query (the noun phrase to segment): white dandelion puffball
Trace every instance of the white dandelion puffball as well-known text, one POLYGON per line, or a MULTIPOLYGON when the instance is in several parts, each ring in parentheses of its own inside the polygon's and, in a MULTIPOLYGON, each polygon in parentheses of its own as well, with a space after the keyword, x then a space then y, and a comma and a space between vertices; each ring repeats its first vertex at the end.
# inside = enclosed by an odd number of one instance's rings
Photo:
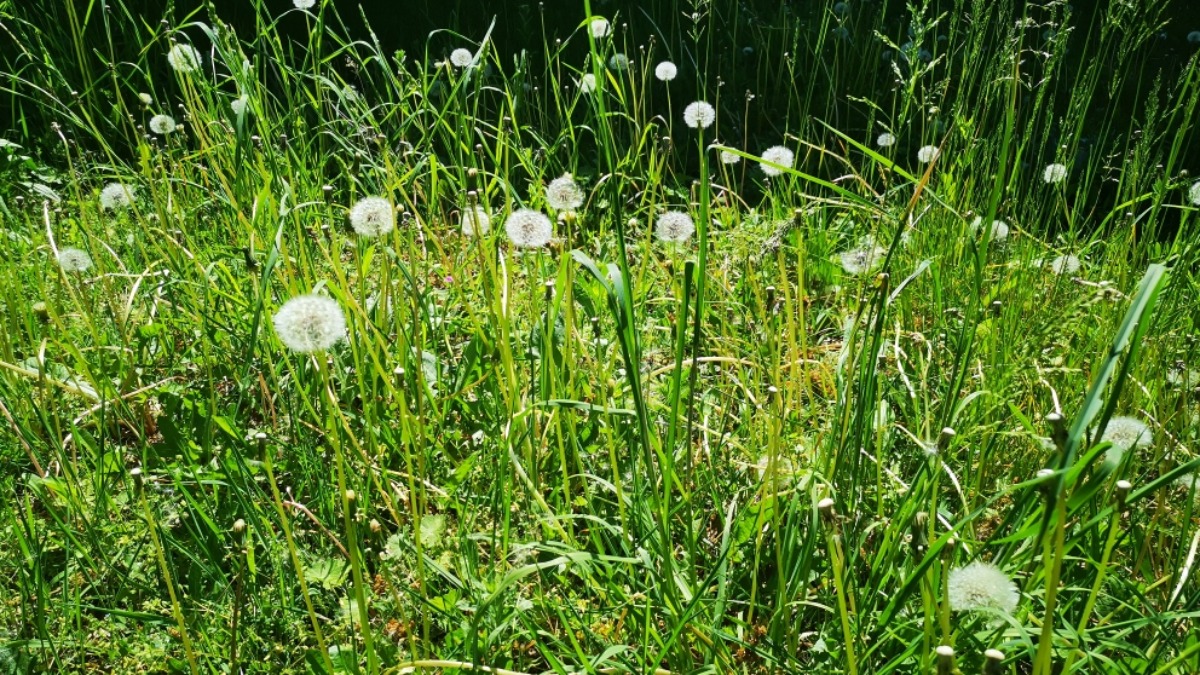
POLYGON ((715 110, 712 105, 704 101, 694 101, 686 106, 683 113, 683 118, 688 127, 701 129, 707 128, 714 123, 716 115, 715 110))
POLYGON ((1196 31, 1192 31, 1187 34, 1187 41, 1194 45, 1200 45, 1200 30, 1196 31))
POLYGON ((1127 451, 1140 447, 1153 445, 1153 437, 1149 427, 1143 422, 1135 418, 1126 416, 1118 416, 1110 419, 1099 439, 1100 442, 1108 442, 1112 444, 1106 454, 1105 463, 1111 466, 1119 464, 1127 451))
POLYGON ((599 17, 592 20, 589 25, 592 37, 597 39, 605 37, 610 34, 611 26, 608 20, 602 17, 599 17))
POLYGON ((678 71, 677 67, 672 61, 664 61, 657 64, 655 68, 655 75, 658 80, 665 82, 669 82, 676 78, 678 71))
POLYGON ((566 173, 551 181, 546 190, 546 200, 549 206, 557 211, 573 211, 582 206, 585 197, 583 191, 576 183, 570 173, 566 173))
POLYGON ((489 233, 491 228, 491 220, 489 215, 483 207, 477 205, 464 208, 462 212, 462 233, 466 236, 483 236, 489 233))
POLYGON ((1189 199, 1193 205, 1200 206, 1200 181, 1198 181, 1189 188, 1188 195, 1189 199))
POLYGON ((659 216, 656 222, 655 231, 656 237, 663 242, 676 243, 686 242, 695 233, 695 226, 691 217, 683 211, 668 211, 659 216))
POLYGON ((1055 184, 1060 183, 1067 177, 1067 169, 1065 165, 1057 163, 1053 163, 1045 167, 1043 174, 1043 181, 1048 184, 1055 184))
POLYGON ((771 177, 778 176, 783 174, 783 170, 771 164, 790 169, 794 163, 794 153, 789 149, 781 145, 777 145, 770 148, 763 152, 762 157, 763 162, 760 162, 760 167, 764 174, 771 177))
POLYGON ((170 50, 167 55, 168 62, 175 71, 183 73, 189 73, 198 70, 202 64, 202 58, 199 52, 195 48, 190 45, 184 44, 176 44, 170 50))
POLYGON ((377 196, 370 196, 360 200, 351 208, 349 216, 351 226, 357 234, 367 237, 373 237, 387 234, 393 230, 395 226, 394 210, 390 202, 385 198, 377 196))
POLYGON ((450 55, 450 62, 455 66, 459 68, 464 68, 470 65, 474 58, 474 54, 470 50, 463 48, 459 48, 452 51, 450 55))
POLYGON ((1020 597, 1016 585, 997 567, 989 563, 976 561, 964 567, 954 569, 950 572, 948 582, 948 600, 953 611, 997 611, 1007 614, 1012 614, 1019 602, 1020 597))
POLYGON ((1081 268, 1081 261, 1076 255, 1067 254, 1056 258, 1049 263, 1049 267, 1052 272, 1057 275, 1070 275, 1075 273, 1081 268))
POLYGON ((848 275, 857 276, 869 272, 882 263, 886 256, 887 250, 883 247, 876 245, 872 239, 868 237, 856 248, 839 254, 840 264, 848 275))
POLYGON ((305 10, 310 9, 316 4, 315 0, 293 0, 294 6, 298 9, 305 10))
POLYGON ((551 220, 541 212, 530 209, 520 209, 511 213, 505 223, 505 231, 512 244, 519 248, 538 248, 544 246, 550 242, 553 232, 551 220))
POLYGON ((893 146, 896 142, 896 138, 893 134, 885 132, 879 135, 876 140, 876 146, 883 148, 887 148, 893 146))
POLYGON ((149 123, 149 127, 152 132, 158 135, 165 135, 173 132, 177 129, 177 125, 174 119, 168 115, 160 114, 152 117, 149 123))
MULTIPOLYGON (((1008 224, 1001 220, 993 220, 991 226, 991 240, 996 242, 1003 241, 1007 238, 1010 231, 1008 224)), ((971 223, 970 228, 972 233, 978 233, 982 225, 982 217, 976 217, 971 223)))
POLYGON ((721 150, 719 157, 722 164, 731 165, 739 163, 742 160, 741 156, 728 150, 721 150))
POLYGON ((60 267, 64 272, 73 273, 77 273, 85 271, 92 266, 92 261, 88 253, 80 249, 71 247, 59 249, 57 256, 57 261, 60 267))
POLYGON ((243 115, 248 109, 248 97, 242 96, 230 102, 230 108, 235 115, 243 115))
POLYGON ((630 65, 630 60, 624 53, 618 53, 609 58, 608 64, 611 69, 619 71, 627 71, 630 65))
POLYGON ((338 303, 331 298, 315 294, 298 296, 287 301, 274 316, 273 321, 276 332, 283 343, 294 352, 306 353, 327 350, 346 337, 347 329, 344 315, 338 303))
POLYGON ((110 182, 104 186, 100 193, 100 202, 103 210, 113 210, 131 205, 134 201, 134 196, 132 188, 121 183, 117 182, 110 182))
POLYGON ((150 106, 153 101, 152 97, 147 93, 139 93, 138 97, 142 104, 146 106, 150 106))
POLYGON ((917 154, 918 160, 923 163, 930 163, 937 159, 940 154, 940 150, 935 146, 931 145, 920 147, 917 154))
POLYGON ((591 93, 595 91, 597 87, 597 80, 594 74, 590 73, 587 73, 582 76, 578 86, 583 93, 591 93))

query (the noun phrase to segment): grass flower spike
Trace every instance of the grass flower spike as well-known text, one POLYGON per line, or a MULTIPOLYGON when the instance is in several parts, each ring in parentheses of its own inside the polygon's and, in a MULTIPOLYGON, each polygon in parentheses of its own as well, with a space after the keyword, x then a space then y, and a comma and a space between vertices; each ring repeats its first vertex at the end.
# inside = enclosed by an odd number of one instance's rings
POLYGON ((203 62, 201 55, 195 48, 190 45, 184 44, 175 44, 168 53, 167 58, 169 63, 174 70, 181 73, 190 73, 199 69, 203 62))
POLYGON ((366 237, 374 237, 384 235, 392 231, 395 226, 395 219, 393 207, 389 201, 383 197, 374 196, 361 199, 351 208, 349 216, 351 226, 357 234, 366 237))
POLYGON ((301 353, 309 353, 327 350, 346 337, 347 327, 343 313, 337 302, 331 298, 314 294, 295 297, 287 301, 274 316, 273 321, 276 332, 280 339, 289 349, 301 353))
POLYGON ((553 232, 552 224, 549 218, 541 212, 530 209, 520 209, 511 213, 505 223, 505 231, 512 244, 519 248, 541 248, 550 242, 553 232))
POLYGON ((783 170, 771 165, 776 165, 787 168, 792 168, 794 163, 794 153, 789 149, 781 145, 777 145, 769 148, 763 152, 760 167, 764 174, 770 177, 782 175, 783 170))
POLYGON ((80 249, 71 247, 59 249, 57 256, 57 261, 60 267, 64 272, 71 273, 77 273, 84 272, 92 266, 92 261, 88 253, 80 249))
POLYGON ((656 237, 663 242, 676 243, 685 242, 692 237, 695 231, 695 226, 691 217, 683 211, 669 211, 659 216, 656 222, 655 233, 656 237))
POLYGON ((712 105, 704 101, 694 101, 686 106, 683 114, 683 118, 688 127, 702 129, 707 128, 714 123, 716 115, 715 110, 712 105))
POLYGON ((1019 603, 1019 594, 1015 585, 998 567, 989 563, 977 561, 950 571, 948 583, 948 599, 951 609, 956 612, 989 611, 997 611, 1011 615, 1019 603))

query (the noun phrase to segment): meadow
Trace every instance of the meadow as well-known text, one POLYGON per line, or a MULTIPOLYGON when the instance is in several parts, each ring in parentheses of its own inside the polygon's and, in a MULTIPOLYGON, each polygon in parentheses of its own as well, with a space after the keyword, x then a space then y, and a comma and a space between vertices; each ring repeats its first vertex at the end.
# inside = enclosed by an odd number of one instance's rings
POLYGON ((227 24, 218 3, 148 15, 125 3, 0 1, 0 90, 4 97, 0 188, 0 673, 847 673, 1200 673, 1200 447, 1200 25, 1180 25, 1189 2, 1102 1, 1085 13, 1060 0, 893 0, 793 3, 651 0, 642 10, 611 2, 557 0, 496 17, 477 35, 442 26, 414 53, 383 44, 357 5, 339 0, 247 1, 252 20, 227 24), (522 50, 492 40, 498 28, 528 33, 522 50))

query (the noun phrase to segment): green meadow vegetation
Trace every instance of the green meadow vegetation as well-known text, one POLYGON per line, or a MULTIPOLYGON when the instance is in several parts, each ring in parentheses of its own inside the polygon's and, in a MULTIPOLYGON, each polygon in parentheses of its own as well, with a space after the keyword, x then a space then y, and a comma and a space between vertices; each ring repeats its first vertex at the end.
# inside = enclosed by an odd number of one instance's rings
POLYGON ((555 0, 491 22, 520 22, 531 43, 517 50, 447 24, 412 54, 382 44, 354 2, 246 0, 254 30, 234 28, 214 5, 147 16, 126 3, 0 0, 3 112, 0 182, 0 675, 15 673, 986 673, 1200 673, 1200 362, 1200 32, 1167 12, 1180 3, 1105 1, 1084 16, 1061 0, 937 0, 782 3, 770 14, 730 0, 650 1, 656 13, 585 0, 555 0), (547 26, 550 15, 570 17, 567 33, 547 26))

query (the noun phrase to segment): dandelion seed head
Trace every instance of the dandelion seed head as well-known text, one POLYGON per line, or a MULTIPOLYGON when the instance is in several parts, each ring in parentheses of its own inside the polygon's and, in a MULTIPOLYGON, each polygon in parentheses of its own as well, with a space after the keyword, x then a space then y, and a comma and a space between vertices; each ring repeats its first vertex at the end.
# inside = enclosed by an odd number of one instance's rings
POLYGON ((931 145, 927 145, 919 148, 917 155, 919 161, 923 163, 930 163, 937 159, 940 154, 940 150, 935 146, 931 145))
POLYGON ((1010 615, 1016 608, 1020 599, 1016 586, 998 567, 989 563, 977 561, 951 571, 948 580, 948 598, 951 608, 955 611, 997 611, 1010 615))
POLYGON ((230 102, 230 108, 235 115, 243 115, 248 109, 248 97, 242 96, 230 102))
POLYGON ((715 110, 712 105, 704 101, 694 101, 686 106, 683 113, 683 118, 688 127, 701 129, 707 128, 714 123, 716 116, 715 110))
POLYGON ((595 91, 597 87, 597 80, 594 74, 590 73, 586 73, 581 76, 579 84, 580 90, 584 93, 591 93, 595 91))
POLYGON ((482 206, 476 205, 465 207, 462 211, 462 233, 466 236, 483 236, 489 233, 491 228, 491 222, 490 215, 482 206))
POLYGON ((1188 197, 1193 205, 1200 206, 1200 180, 1191 185, 1188 192, 1188 197))
POLYGON ((198 70, 201 66, 203 61, 199 52, 193 46, 186 44, 176 44, 170 50, 167 55, 168 62, 175 71, 182 73, 189 73, 198 70))
POLYGON ((296 352, 307 353, 327 350, 346 337, 347 329, 344 315, 338 303, 331 298, 325 296, 310 294, 295 297, 284 303, 273 317, 273 323, 277 334, 285 346, 296 352))
POLYGON ((171 116, 163 114, 159 114, 152 117, 149 123, 149 127, 152 132, 159 135, 165 135, 173 132, 177 129, 177 125, 175 121, 171 116))
POLYGON ((1110 419, 1099 439, 1100 442, 1108 442, 1112 444, 1106 454, 1105 463, 1111 466, 1119 464, 1123 458, 1125 453, 1135 448, 1153 445, 1153 437, 1150 428, 1142 421, 1132 417, 1124 416, 1118 416, 1110 419))
POLYGON ((153 101, 152 97, 147 93, 139 93, 138 97, 142 104, 146 106, 150 106, 153 101))
POLYGON ((304 10, 311 9, 315 4, 316 0, 293 0, 294 6, 298 9, 304 10))
POLYGON ((624 53, 618 53, 611 56, 608 62, 609 68, 618 71, 626 71, 630 66, 630 60, 624 53))
POLYGON ((590 22, 589 26, 592 37, 598 39, 603 38, 610 34, 611 29, 611 25, 609 21, 602 17, 597 17, 590 22))
POLYGON ((59 250, 57 256, 57 261, 60 267, 64 272, 71 273, 77 273, 85 271, 92 266, 92 260, 87 252, 77 248, 71 247, 67 247, 59 250))
POLYGON ((103 210, 113 210, 131 205, 134 201, 134 194, 132 188, 118 182, 110 182, 104 186, 100 193, 100 202, 103 210))
POLYGON ((538 248, 544 246, 550 242, 554 228, 549 218, 541 212, 530 209, 518 209, 510 214, 505 223, 505 231, 512 244, 519 248, 538 248))
POLYGON ((1195 45, 1200 45, 1200 30, 1196 31, 1192 31, 1187 34, 1187 40, 1190 44, 1195 45))
POLYGON ((867 237, 862 240, 857 248, 838 254, 841 265, 847 274, 857 276, 869 272, 883 262, 887 252, 885 248, 877 245, 871 237, 867 237))
MULTIPOLYGON (((1004 241, 1008 236, 1010 229, 1007 223, 1001 220, 993 220, 991 226, 991 232, 990 236, 992 241, 997 242, 1004 241)), ((980 231, 982 224, 982 217, 976 217, 970 225, 971 232, 976 234, 980 231)))
POLYGON ((390 202, 385 198, 377 196, 368 196, 355 203, 348 214, 351 226, 358 235, 366 237, 372 237, 384 235, 392 231, 395 226, 395 217, 394 210, 390 202))
POLYGON ((887 148, 893 146, 896 142, 896 138, 893 134, 885 132, 879 135, 876 140, 876 146, 883 148, 887 148))
POLYGON ((781 145, 777 145, 769 148, 763 152, 760 167, 764 174, 772 177, 782 175, 783 170, 774 166, 769 165, 765 162, 791 169, 794 163, 794 153, 786 147, 781 145))
POLYGON ((1076 255, 1067 254, 1055 258, 1049 263, 1049 267, 1052 272, 1057 275, 1069 275, 1074 274, 1081 268, 1081 261, 1076 255))
POLYGON ((848 3, 844 2, 838 2, 834 4, 833 9, 834 14, 840 17, 844 17, 848 15, 850 11, 850 7, 848 3))
POLYGON ((1062 182, 1067 176, 1067 166, 1057 163, 1052 163, 1045 167, 1043 174, 1043 181, 1048 184, 1057 184, 1062 182))
POLYGON ((566 173, 551 181, 546 189, 546 200, 548 205, 557 211, 573 211, 582 206, 585 197, 583 191, 574 180, 570 173, 566 173))
POLYGON ((675 210, 665 212, 658 217, 655 228, 655 236, 661 241, 671 243, 683 243, 690 239, 695 231, 695 225, 690 215, 682 211, 675 210))
POLYGON ((719 157, 722 164, 731 165, 739 163, 742 159, 740 155, 734 153, 728 150, 721 150, 719 157))
POLYGON ((670 61, 662 61, 655 66, 655 75, 658 80, 665 82, 669 82, 676 78, 678 70, 676 65, 670 61))
POLYGON ((449 59, 452 64, 459 68, 464 68, 470 65, 474 58, 474 54, 470 50, 463 48, 457 48, 451 52, 449 59))

